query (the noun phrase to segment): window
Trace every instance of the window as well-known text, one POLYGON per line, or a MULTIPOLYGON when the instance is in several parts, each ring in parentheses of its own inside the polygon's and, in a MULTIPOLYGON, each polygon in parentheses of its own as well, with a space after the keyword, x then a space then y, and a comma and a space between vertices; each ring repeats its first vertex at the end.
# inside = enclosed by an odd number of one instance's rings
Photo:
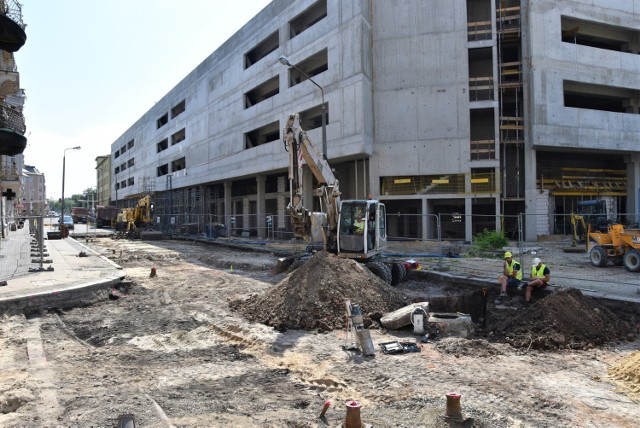
POLYGON ((279 80, 277 75, 244 94, 245 109, 249 108, 257 104, 278 94, 279 92, 279 80))
POLYGON ((279 140, 280 138, 280 130, 279 123, 276 121, 246 133, 245 134, 245 149, 249 149, 260 145, 279 140))
MULTIPOLYGON (((300 122, 302 129, 306 130, 310 130, 322 127, 322 116, 323 114, 322 105, 319 105, 306 110, 299 113, 300 118, 300 122)), ((330 123, 329 122, 328 104, 327 103, 326 120, 326 124, 330 123)))
POLYGON ((157 175, 158 177, 163 176, 168 174, 168 164, 165 164, 158 167, 157 168, 157 175))
POLYGON ((302 70, 308 77, 313 77, 327 70, 328 70, 328 61, 327 50, 325 49, 295 65, 296 67, 289 68, 289 88, 307 80, 307 77, 301 73, 298 69, 302 70))
POLYGON ((157 129, 159 129, 168 123, 168 114, 165 113, 164 115, 160 117, 157 121, 157 129))
POLYGON ((176 172, 182 170, 186 168, 186 164, 185 159, 183 156, 182 158, 172 161, 171 166, 171 168, 172 172, 176 172))
POLYGON ((120 155, 120 154, 119 150, 117 150, 114 155, 114 158, 118 158, 120 155))
POLYGON ((132 167, 133 167, 135 162, 133 157, 132 159, 131 157, 127 163, 127 167, 131 168, 132 167))
POLYGON ((134 184, 134 178, 132 177, 130 178, 128 178, 127 182, 127 186, 133 186, 134 184))
POLYGON ((184 128, 179 131, 175 133, 171 136, 171 144, 174 145, 184 140, 185 140, 186 136, 185 134, 185 130, 184 128))
POLYGON ((134 146, 134 141, 133 139, 131 140, 127 143, 127 149, 132 149, 134 146))
POLYGON ((638 99, 640 95, 640 91, 633 89, 609 86, 589 84, 575 81, 564 81, 564 103, 565 107, 569 107, 623 113, 633 113, 632 105, 634 105, 633 101, 638 99))
POLYGON ((278 33, 277 31, 269 35, 266 39, 265 39, 244 55, 244 68, 247 69, 248 68, 266 56, 270 53, 274 51, 279 47, 278 33))
POLYGON ((292 39, 320 21, 327 16, 327 0, 319 0, 299 15, 289 22, 289 33, 290 39, 292 39))
POLYGON ((176 117, 185 111, 186 107, 185 100, 183 100, 171 109, 171 117, 172 119, 176 117))
POLYGON ((114 173, 114 174, 118 174, 120 172, 120 168, 119 166, 115 168, 114 173))
POLYGON ((610 25, 563 16, 561 20, 563 42, 622 52, 629 52, 638 53, 638 48, 632 49, 639 37, 640 31, 628 28, 610 25))
POLYGON ((120 153, 123 154, 127 151, 127 147, 126 144, 122 146, 120 150, 120 153))
POLYGON ((167 140, 166 138, 158 143, 157 144, 157 153, 159 153, 167 149, 168 147, 168 138, 167 140))
POLYGON ((120 165, 120 171, 123 171, 127 169, 127 167, 126 163, 124 163, 120 165))

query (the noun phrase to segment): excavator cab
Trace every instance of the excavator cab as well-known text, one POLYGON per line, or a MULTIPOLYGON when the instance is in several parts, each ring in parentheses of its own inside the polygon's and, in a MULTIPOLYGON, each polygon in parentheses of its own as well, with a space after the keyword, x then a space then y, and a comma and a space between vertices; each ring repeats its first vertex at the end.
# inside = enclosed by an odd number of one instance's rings
POLYGON ((338 232, 338 253, 350 258, 366 259, 383 251, 386 247, 386 217, 385 205, 375 200, 343 200, 341 204, 338 232))

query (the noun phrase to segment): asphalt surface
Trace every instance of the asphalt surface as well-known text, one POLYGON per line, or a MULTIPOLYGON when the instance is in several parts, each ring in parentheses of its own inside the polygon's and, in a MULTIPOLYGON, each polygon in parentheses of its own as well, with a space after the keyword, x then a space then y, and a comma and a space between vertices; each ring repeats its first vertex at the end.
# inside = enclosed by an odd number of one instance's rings
POLYGON ((35 233, 30 233, 28 222, 25 227, 9 233, 6 239, 0 241, 0 309, 46 306, 48 301, 64 299, 70 302, 82 296, 84 289, 93 292, 99 289, 111 289, 124 279, 125 273, 121 267, 104 257, 100 256, 74 238, 69 237, 62 239, 48 239, 47 229, 52 232, 53 229, 46 228, 41 248, 35 233))

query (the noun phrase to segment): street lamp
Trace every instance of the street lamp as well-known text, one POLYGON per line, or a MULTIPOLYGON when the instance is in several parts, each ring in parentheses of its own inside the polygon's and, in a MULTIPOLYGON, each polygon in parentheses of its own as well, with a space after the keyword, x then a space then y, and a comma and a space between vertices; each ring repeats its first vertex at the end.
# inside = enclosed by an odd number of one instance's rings
POLYGON ((65 198, 64 194, 65 180, 65 171, 66 155, 66 151, 69 150, 77 150, 81 149, 80 145, 75 147, 67 148, 64 149, 63 154, 63 160, 62 183, 62 191, 61 208, 60 227, 61 231, 64 224, 64 212, 65 198))
POLYGON ((326 105, 324 99, 324 92, 323 88, 302 70, 298 67, 290 63, 286 56, 282 55, 277 59, 280 63, 288 67, 296 69, 299 72, 320 89, 321 93, 322 101, 322 153, 325 160, 327 159, 327 151, 326 128, 326 105))

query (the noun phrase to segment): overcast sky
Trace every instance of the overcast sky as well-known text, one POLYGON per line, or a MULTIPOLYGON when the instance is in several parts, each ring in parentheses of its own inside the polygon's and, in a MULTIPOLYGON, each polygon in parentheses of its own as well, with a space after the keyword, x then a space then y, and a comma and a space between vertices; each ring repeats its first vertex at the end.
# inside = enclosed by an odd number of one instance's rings
POLYGON ((47 197, 57 199, 61 196, 63 156, 66 152, 65 198, 96 185, 95 157, 110 154, 110 144, 211 53, 268 4, 270 0, 239 0, 235 1, 213 0, 21 0, 27 36, 26 44, 15 54, 21 85, 27 96, 24 111, 27 128, 28 143, 24 152, 26 165, 32 165, 45 175, 47 197), (80 150, 63 150, 75 146, 81 146, 80 150))

